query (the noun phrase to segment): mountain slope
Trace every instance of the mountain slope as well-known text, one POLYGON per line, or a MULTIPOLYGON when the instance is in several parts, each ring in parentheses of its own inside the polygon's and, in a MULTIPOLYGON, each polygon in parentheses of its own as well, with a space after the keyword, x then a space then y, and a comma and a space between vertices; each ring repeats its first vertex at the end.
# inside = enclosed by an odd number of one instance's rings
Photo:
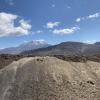
POLYGON ((19 45, 21 46, 15 47, 7 48, 0 50, 0 54, 18 54, 25 51, 39 49, 40 48, 44 48, 49 46, 51 45, 47 43, 44 41, 36 40, 34 41, 29 42, 19 45))
POLYGON ((73 62, 69 62, 58 59, 54 57, 35 57, 31 58, 25 58, 11 64, 3 69, 0 70, 0 100, 99 100, 100 98, 100 63, 89 61, 85 62, 87 63, 73 62))
POLYGON ((32 50, 20 53, 22 54, 33 55, 57 55, 72 56, 77 56, 75 55, 79 56, 83 55, 90 56, 100 54, 100 45, 98 44, 99 45, 95 44, 89 44, 77 42, 65 42, 57 45, 51 46, 49 46, 49 47, 36 50, 32 50))

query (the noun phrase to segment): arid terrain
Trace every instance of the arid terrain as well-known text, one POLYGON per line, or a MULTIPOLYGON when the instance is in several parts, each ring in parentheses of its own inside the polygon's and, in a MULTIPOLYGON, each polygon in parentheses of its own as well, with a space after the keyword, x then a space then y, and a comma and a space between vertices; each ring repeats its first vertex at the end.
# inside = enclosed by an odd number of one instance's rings
POLYGON ((100 100, 100 0, 0 0, 0 100, 100 100))
POLYGON ((100 44, 94 43, 96 44, 87 44, 76 42, 66 42, 54 46, 50 46, 48 47, 35 50, 22 52, 22 53, 17 55, 5 54, 1 54, 0 57, 0 100, 100 100, 100 44))
POLYGON ((47 57, 29 57, 23 58, 17 61, 15 61, 11 64, 5 67, 0 70, 0 100, 99 100, 100 98, 100 63, 98 62, 91 61, 87 60, 86 62, 78 62, 66 61, 59 59, 55 57, 51 57, 45 56, 47 57))

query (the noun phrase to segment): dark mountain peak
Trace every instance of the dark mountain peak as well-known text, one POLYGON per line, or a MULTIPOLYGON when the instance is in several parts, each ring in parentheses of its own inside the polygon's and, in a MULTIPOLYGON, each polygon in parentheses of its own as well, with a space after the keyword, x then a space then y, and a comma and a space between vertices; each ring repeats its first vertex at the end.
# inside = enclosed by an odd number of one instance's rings
POLYGON ((100 45, 100 42, 96 42, 95 45, 100 45))
POLYGON ((70 45, 84 45, 86 43, 78 42, 68 41, 66 42, 62 42, 61 45, 65 45, 63 44, 70 45))

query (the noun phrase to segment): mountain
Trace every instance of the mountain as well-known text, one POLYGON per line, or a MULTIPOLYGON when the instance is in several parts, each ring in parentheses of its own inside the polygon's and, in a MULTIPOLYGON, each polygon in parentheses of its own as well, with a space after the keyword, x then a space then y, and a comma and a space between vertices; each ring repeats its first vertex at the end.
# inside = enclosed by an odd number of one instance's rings
POLYGON ((48 48, 43 48, 35 50, 26 51, 21 53, 21 54, 28 55, 41 55, 39 56, 44 55, 57 55, 72 56, 87 56, 98 55, 99 54, 100 56, 100 44, 98 43, 94 44, 90 44, 78 42, 64 42, 62 43, 57 45, 46 47, 48 48))
POLYGON ((100 98, 100 63, 95 62, 91 61, 88 61, 84 63, 82 62, 70 62, 61 60, 54 57, 49 57, 45 56, 47 57, 30 57, 21 59, 18 61, 14 62, 8 66, 0 70, 0 100, 99 100, 100 98))
POLYGON ((51 45, 46 42, 42 40, 40 41, 41 40, 36 40, 34 41, 28 42, 20 45, 16 47, 7 48, 0 50, 0 54, 18 54, 24 51, 32 50, 36 49, 43 48, 50 46, 51 45))
POLYGON ((100 45, 100 42, 96 42, 95 45, 100 45))

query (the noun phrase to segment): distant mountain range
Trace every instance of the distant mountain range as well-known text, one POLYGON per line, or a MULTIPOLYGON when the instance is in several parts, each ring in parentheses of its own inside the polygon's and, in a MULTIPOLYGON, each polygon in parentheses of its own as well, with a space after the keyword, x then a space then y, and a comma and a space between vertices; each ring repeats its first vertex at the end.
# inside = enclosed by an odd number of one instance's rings
POLYGON ((85 55, 90 56, 100 54, 100 42, 97 42, 93 44, 90 44, 78 42, 65 42, 61 43, 57 45, 50 46, 46 48, 43 48, 35 50, 25 51, 20 54, 29 55, 35 55, 33 56, 38 55, 40 56, 43 55, 45 56, 46 55, 59 55, 70 56, 74 56, 74 55, 78 56, 85 55))
POLYGON ((49 46, 51 45, 46 42, 47 41, 40 40, 42 41, 38 40, 34 40, 34 41, 24 43, 16 47, 12 47, 3 49, 0 50, 0 54, 20 54, 22 52, 26 51, 33 50, 41 48, 44 48, 49 46))
POLYGON ((55 45, 51 45, 44 41, 40 41, 36 40, 35 41, 27 42, 16 47, 7 48, 0 50, 0 54, 21 54, 28 55, 39 56, 37 55, 41 56, 50 55, 50 56, 53 55, 57 55, 72 56, 79 56, 83 55, 88 56, 97 55, 99 54, 100 56, 100 42, 97 42, 93 44, 90 44, 78 42, 65 42, 55 45))

